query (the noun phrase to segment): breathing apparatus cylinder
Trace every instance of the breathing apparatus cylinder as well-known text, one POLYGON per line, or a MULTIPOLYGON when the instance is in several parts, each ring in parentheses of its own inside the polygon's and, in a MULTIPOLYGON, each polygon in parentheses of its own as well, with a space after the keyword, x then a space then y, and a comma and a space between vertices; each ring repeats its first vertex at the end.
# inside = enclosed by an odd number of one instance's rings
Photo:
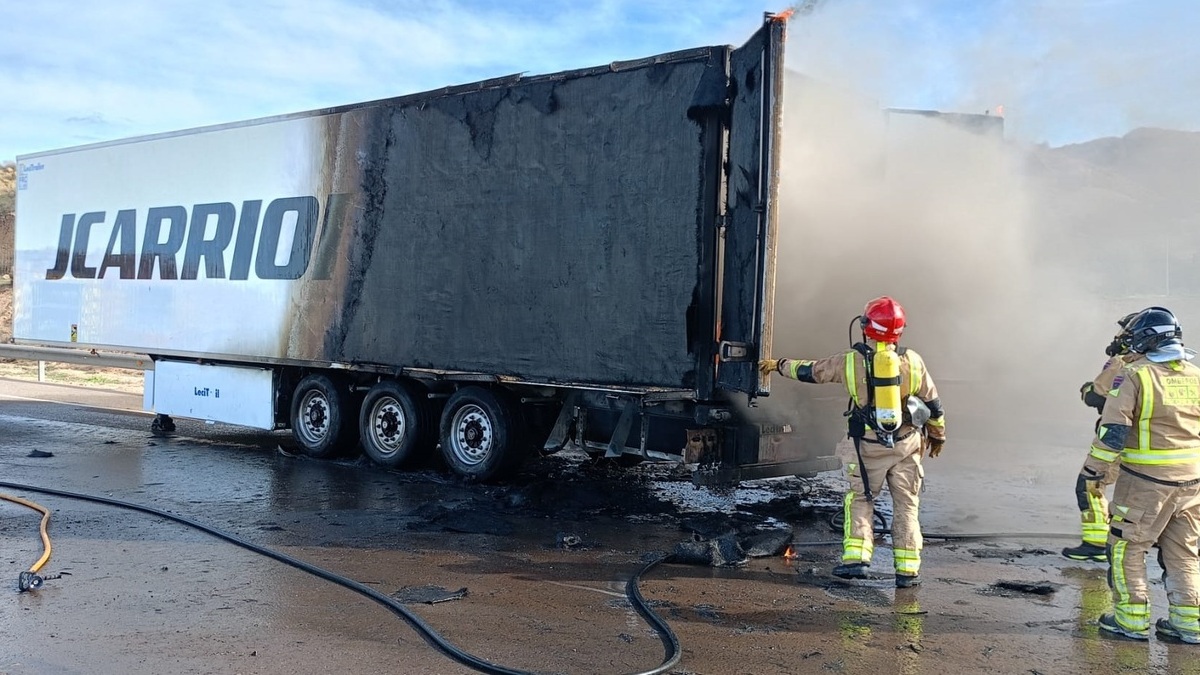
POLYGON ((902 403, 900 389, 900 366, 901 360, 893 345, 883 342, 877 342, 872 359, 874 397, 875 419, 878 428, 884 432, 891 433, 899 429, 902 422, 902 403))

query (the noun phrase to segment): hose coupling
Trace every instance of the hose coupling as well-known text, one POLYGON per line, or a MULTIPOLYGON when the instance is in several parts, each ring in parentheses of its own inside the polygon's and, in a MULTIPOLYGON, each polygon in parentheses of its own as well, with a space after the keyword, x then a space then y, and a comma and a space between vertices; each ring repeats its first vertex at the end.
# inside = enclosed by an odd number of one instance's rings
POLYGON ((24 571, 20 573, 18 581, 18 588, 19 592, 24 592, 40 588, 44 583, 44 578, 30 571, 24 571))

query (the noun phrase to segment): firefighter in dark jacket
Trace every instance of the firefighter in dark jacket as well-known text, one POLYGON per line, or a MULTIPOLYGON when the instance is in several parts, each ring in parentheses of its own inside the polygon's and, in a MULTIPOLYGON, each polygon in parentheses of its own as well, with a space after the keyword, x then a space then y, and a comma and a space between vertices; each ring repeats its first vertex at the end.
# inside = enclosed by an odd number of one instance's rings
POLYGON ((918 518, 919 496, 923 480, 922 455, 927 448, 931 457, 939 456, 945 440, 944 416, 937 390, 919 353, 896 345, 905 327, 905 311, 894 299, 884 296, 869 302, 859 320, 865 340, 846 351, 820 360, 767 359, 760 362, 760 370, 765 374, 776 372, 805 383, 843 383, 850 397, 848 436, 855 442, 856 459, 846 465, 850 488, 844 497, 844 532, 842 562, 832 572, 841 578, 867 578, 874 547, 873 500, 886 482, 892 495, 893 507, 892 538, 897 587, 918 585, 922 539, 918 518))
POLYGON ((1104 632, 1139 640, 1149 639, 1150 603, 1145 556, 1157 542, 1165 574, 1169 616, 1156 621, 1159 636, 1200 645, 1200 560, 1196 557, 1200 536, 1200 368, 1190 362, 1193 354, 1184 349, 1180 324, 1168 310, 1153 307, 1138 314, 1128 325, 1131 351, 1146 357, 1127 367, 1116 397, 1106 403, 1090 455, 1100 462, 1121 464, 1110 506, 1109 552, 1109 581, 1113 592, 1114 612, 1100 617, 1099 626, 1104 632))

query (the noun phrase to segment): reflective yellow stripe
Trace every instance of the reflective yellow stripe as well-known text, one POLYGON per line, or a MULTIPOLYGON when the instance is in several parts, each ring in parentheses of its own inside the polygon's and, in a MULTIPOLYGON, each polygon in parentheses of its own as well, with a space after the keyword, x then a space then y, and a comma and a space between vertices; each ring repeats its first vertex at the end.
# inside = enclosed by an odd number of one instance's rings
POLYGON ((1148 465, 1166 465, 1185 464, 1200 461, 1200 448, 1190 448, 1163 450, 1145 449, 1132 449, 1126 448, 1122 456, 1123 461, 1131 464, 1148 465))
POLYGON ((853 531, 852 506, 855 496, 854 491, 848 491, 844 497, 843 526, 843 562, 852 563, 870 563, 873 552, 873 539, 861 539, 852 536, 853 531))
POLYGON ((845 354, 845 383, 850 396, 856 405, 858 404, 857 381, 856 376, 855 353, 852 351, 845 354))
POLYGON ((1171 605, 1169 609, 1169 619, 1171 624, 1178 630, 1192 632, 1200 632, 1200 607, 1194 606, 1181 606, 1171 605))
POLYGON ((918 574, 920 566, 920 553, 918 550, 908 549, 896 548, 893 550, 894 562, 894 568, 897 573, 912 575, 918 574))
POLYGON ((1082 541, 1102 547, 1106 545, 1109 530, 1106 504, 1103 496, 1088 492, 1089 510, 1081 512, 1082 530, 1082 541))
POLYGON ((1114 608, 1115 619, 1120 626, 1131 631, 1144 632, 1149 630, 1149 608, 1148 603, 1135 603, 1127 604, 1115 603, 1114 608))
POLYGON ((1139 449, 1147 451, 1150 447, 1150 423, 1154 406, 1154 399, 1152 381, 1148 369, 1144 368, 1137 371, 1142 390, 1141 412, 1139 422, 1139 449))
POLYGON ((789 364, 790 378, 798 380, 798 371, 801 366, 807 363, 811 363, 811 361, 796 360, 792 360, 789 364))
POLYGON ((1117 595, 1117 600, 1114 604, 1114 615, 1118 624, 1124 628, 1135 631, 1145 631, 1149 629, 1149 608, 1147 603, 1132 603, 1125 575, 1125 551, 1127 542, 1119 540, 1113 545, 1111 557, 1111 565, 1113 588, 1117 595))
POLYGON ((865 540, 853 539, 848 539, 844 541, 844 547, 842 561, 848 563, 869 563, 873 552, 865 540))
POLYGON ((910 369, 910 395, 915 395, 918 393, 923 376, 921 366, 917 363, 910 359, 909 361, 910 369))
POLYGON ((1093 523, 1084 523, 1082 526, 1082 542, 1102 547, 1107 543, 1108 529, 1108 525, 1097 525, 1093 523))
POLYGON ((1102 461, 1110 463, 1116 460, 1120 453, 1093 445, 1089 454, 1093 457, 1102 461))
POLYGON ((926 424, 929 426, 944 428, 945 424, 945 420, 944 417, 939 417, 934 419, 930 419, 926 424))

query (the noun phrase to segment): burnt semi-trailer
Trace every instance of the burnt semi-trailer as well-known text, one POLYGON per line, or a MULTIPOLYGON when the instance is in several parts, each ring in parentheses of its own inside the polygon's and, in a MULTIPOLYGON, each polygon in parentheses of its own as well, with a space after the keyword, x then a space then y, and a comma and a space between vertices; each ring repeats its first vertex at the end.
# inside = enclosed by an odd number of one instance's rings
POLYGON ((22 344, 149 353, 145 400, 160 424, 173 415, 271 429, 290 428, 302 451, 316 457, 360 450, 385 467, 415 466, 437 453, 453 471, 481 481, 502 478, 532 454, 570 446, 631 463, 648 459, 695 463, 698 477, 717 480, 813 472, 837 467, 833 459, 799 444, 788 425, 761 426, 747 419, 747 402, 769 393, 754 366, 771 337, 784 21, 772 16, 743 47, 704 47, 605 66, 532 77, 515 76, 378 101, 39 153, 18 158, 14 337, 22 344))

